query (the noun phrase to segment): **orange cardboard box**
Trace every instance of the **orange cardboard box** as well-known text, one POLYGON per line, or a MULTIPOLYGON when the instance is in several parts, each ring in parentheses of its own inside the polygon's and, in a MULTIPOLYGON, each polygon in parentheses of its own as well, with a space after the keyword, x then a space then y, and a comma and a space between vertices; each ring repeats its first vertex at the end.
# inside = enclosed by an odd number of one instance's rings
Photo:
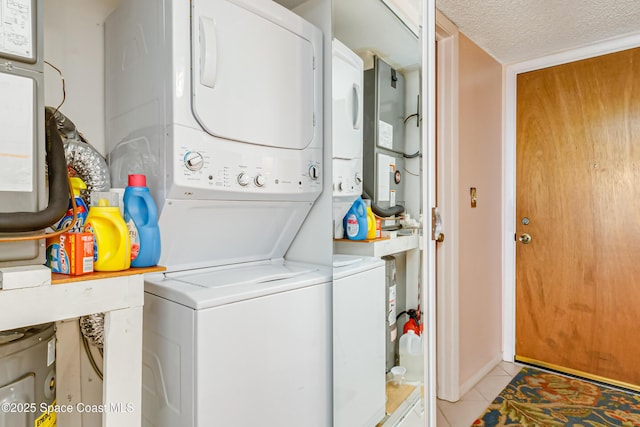
POLYGON ((66 232, 55 238, 47 239, 47 265, 51 268, 52 272, 73 275, 79 275, 93 272, 94 252, 94 237, 92 233, 82 232, 66 232))

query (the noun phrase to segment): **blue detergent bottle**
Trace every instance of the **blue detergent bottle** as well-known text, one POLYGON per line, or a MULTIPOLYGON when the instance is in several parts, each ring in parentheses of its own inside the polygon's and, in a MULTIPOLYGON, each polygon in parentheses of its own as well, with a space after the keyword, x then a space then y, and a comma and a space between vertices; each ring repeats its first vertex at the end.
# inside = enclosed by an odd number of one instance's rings
POLYGON ((124 219, 128 229, 131 242, 131 267, 147 267, 157 265, 160 257, 161 249, 160 233, 158 225, 158 210, 146 184, 146 176, 139 174, 129 174, 128 179, 128 185, 125 189, 123 197, 124 209, 124 219))
POLYGON ((346 237, 351 240, 366 240, 368 229, 368 224, 366 206, 361 197, 358 197, 354 202, 342 221, 346 237))

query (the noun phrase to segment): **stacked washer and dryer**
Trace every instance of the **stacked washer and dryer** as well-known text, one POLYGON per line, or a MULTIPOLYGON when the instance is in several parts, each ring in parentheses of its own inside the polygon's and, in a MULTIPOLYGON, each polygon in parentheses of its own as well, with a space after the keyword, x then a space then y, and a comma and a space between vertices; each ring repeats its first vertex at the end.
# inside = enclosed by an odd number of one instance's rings
MULTIPOLYGON (((335 254, 333 276, 333 335, 334 427, 373 427, 384 418, 386 398, 385 340, 386 318, 385 263, 380 258, 335 254)), ((342 220, 353 202, 362 194, 363 126, 363 60, 339 40, 334 39, 332 43, 332 129, 334 237, 343 238, 342 220)))
POLYGON ((124 0, 106 21, 106 84, 107 146, 114 187, 125 186, 128 173, 144 173, 159 208, 163 248, 160 263, 168 268, 165 273, 145 276, 143 367, 143 426, 235 426, 324 427, 332 424, 331 331, 331 267, 291 262, 284 256, 322 189, 322 33, 299 16, 271 1, 241 0, 164 0, 124 0))

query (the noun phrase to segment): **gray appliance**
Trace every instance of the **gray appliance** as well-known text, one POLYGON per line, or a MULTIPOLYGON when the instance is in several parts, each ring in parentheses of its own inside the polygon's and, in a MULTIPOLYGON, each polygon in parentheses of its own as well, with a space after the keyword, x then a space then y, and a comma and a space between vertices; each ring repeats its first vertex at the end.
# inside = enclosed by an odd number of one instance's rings
POLYGON ((51 425, 51 414, 47 414, 48 406, 53 404, 55 397, 55 350, 54 323, 40 325, 0 332, 0 403, 3 409, 0 413, 0 427, 29 427, 42 425, 46 426, 51 425))
POLYGON ((387 208, 399 205, 404 205, 403 177, 404 169, 404 152, 405 84, 403 75, 378 57, 374 57, 374 67, 364 72, 364 141, 363 166, 364 190, 380 208, 387 208))
MULTIPOLYGON (((45 152, 43 70, 42 0, 29 0, 19 3, 19 7, 4 7, 0 14, 0 86, 0 125, 3 135, 0 139, 0 213, 13 212, 38 212, 47 207, 47 201, 45 187, 45 152)), ((44 240, 9 242, 0 243, 0 267, 6 266, 44 263, 44 240)), ((0 238, 16 236, 16 233, 0 233, 0 238)), ((22 235, 34 234, 34 232, 27 232, 22 235)))
POLYGON ((386 347, 386 372, 390 371, 393 366, 397 365, 398 332, 397 325, 397 280, 396 259, 392 256, 385 256, 381 258, 385 263, 386 315, 386 327, 385 331, 386 347))

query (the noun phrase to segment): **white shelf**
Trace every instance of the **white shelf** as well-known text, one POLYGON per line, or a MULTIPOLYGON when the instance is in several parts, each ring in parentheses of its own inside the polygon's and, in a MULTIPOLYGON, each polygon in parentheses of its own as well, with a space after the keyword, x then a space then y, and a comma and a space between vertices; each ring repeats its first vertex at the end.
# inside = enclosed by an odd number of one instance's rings
POLYGON ((424 413, 421 400, 421 387, 415 387, 412 393, 400 404, 396 410, 387 417, 379 427, 410 427, 423 425, 424 421, 424 413))
POLYGON ((334 240, 334 253, 339 254, 379 257, 390 255, 420 248, 420 237, 417 233, 407 236, 400 236, 393 238, 387 238, 372 240, 363 240, 359 241, 346 239, 334 240))
POLYGON ((90 314, 122 309, 143 305, 143 280, 134 275, 67 283, 0 291, 0 310, 3 314, 0 318, 0 330, 4 330, 67 319, 90 314))
MULTIPOLYGON (((20 289, 0 290, 0 330, 5 330, 74 318, 91 314, 105 312, 105 318, 103 402, 106 408, 102 416, 102 427, 139 427, 141 423, 142 330, 142 309, 144 298, 144 280, 142 273, 153 269, 134 269, 116 273, 100 273, 84 276, 68 276, 54 275, 54 284, 20 289)), ((81 397, 74 391, 80 389, 70 376, 57 376, 57 405, 75 405, 81 402, 81 397)), ((58 413, 58 425, 81 426, 83 414, 74 410, 69 413, 58 413)), ((57 346, 57 364, 66 365, 73 350, 57 346)))

